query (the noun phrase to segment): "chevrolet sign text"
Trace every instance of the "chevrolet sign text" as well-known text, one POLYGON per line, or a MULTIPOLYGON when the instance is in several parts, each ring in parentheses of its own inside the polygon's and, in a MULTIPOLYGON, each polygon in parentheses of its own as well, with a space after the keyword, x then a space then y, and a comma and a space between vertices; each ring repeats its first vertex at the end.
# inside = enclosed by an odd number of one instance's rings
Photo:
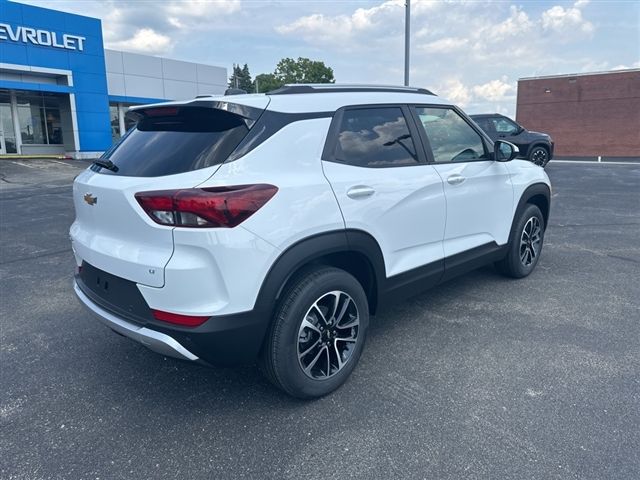
POLYGON ((81 36, 68 34, 60 34, 51 31, 20 26, 12 26, 4 23, 0 23, 0 41, 4 41, 8 40, 14 42, 31 43, 35 45, 46 46, 71 50, 83 51, 86 38, 81 36))

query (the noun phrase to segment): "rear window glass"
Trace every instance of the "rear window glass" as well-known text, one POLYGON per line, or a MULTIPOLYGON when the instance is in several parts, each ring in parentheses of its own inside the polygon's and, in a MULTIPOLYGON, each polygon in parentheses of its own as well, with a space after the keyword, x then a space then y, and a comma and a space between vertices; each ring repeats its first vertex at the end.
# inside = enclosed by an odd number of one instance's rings
POLYGON ((231 153, 249 131, 243 118, 227 111, 212 108, 200 107, 177 108, 173 107, 162 107, 148 110, 141 117, 135 127, 131 129, 115 147, 105 153, 102 158, 111 161, 117 168, 117 173, 94 165, 102 173, 126 176, 151 177, 176 174, 200 169, 222 163, 231 153))

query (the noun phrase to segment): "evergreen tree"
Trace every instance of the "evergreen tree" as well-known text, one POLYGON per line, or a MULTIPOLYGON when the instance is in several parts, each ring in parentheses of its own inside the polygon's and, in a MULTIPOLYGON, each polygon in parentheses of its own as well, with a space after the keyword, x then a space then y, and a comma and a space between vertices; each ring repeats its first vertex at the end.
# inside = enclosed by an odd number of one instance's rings
POLYGON ((228 86, 231 88, 239 88, 244 90, 250 93, 254 90, 253 84, 249 70, 248 65, 245 63, 243 67, 239 65, 234 64, 231 77, 229 78, 229 82, 228 86))

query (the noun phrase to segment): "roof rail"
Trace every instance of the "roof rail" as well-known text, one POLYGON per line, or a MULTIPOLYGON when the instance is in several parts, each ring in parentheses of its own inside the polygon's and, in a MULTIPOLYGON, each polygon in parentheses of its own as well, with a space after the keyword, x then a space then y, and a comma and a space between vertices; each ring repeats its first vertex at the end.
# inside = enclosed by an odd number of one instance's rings
POLYGON ((436 95, 427 89, 416 87, 377 85, 341 84, 326 83, 328 84, 288 84, 275 90, 267 92, 268 95, 302 94, 305 93, 332 93, 355 92, 384 92, 413 93, 427 95, 436 95))

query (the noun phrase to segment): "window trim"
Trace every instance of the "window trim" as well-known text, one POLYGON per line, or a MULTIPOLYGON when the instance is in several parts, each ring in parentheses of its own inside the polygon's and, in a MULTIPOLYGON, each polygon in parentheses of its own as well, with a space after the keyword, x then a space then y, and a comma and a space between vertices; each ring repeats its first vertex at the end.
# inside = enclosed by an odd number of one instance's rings
POLYGON ((484 161, 495 161, 492 147, 494 143, 487 134, 460 109, 453 105, 431 104, 411 104, 409 107, 421 140, 423 147, 428 159, 428 163, 434 165, 460 163, 466 163, 484 161), (488 158, 484 159, 463 160, 455 161, 435 161, 432 148, 424 127, 421 126, 419 117, 417 113, 417 108, 435 108, 452 110, 456 113, 479 135, 488 158))
POLYGON ((414 167, 427 165, 429 162, 425 152, 424 145, 420 138, 420 132, 416 125, 411 112, 407 104, 389 103, 377 103, 375 104, 360 104, 344 106, 336 110, 328 130, 321 158, 321 160, 359 168, 368 168, 373 169, 414 167), (400 165, 382 165, 378 166, 364 165, 354 165, 337 159, 335 156, 336 147, 338 142, 338 136, 344 115, 345 111, 372 109, 379 109, 381 108, 400 108, 403 115, 418 157, 418 161, 414 164, 400 165))

